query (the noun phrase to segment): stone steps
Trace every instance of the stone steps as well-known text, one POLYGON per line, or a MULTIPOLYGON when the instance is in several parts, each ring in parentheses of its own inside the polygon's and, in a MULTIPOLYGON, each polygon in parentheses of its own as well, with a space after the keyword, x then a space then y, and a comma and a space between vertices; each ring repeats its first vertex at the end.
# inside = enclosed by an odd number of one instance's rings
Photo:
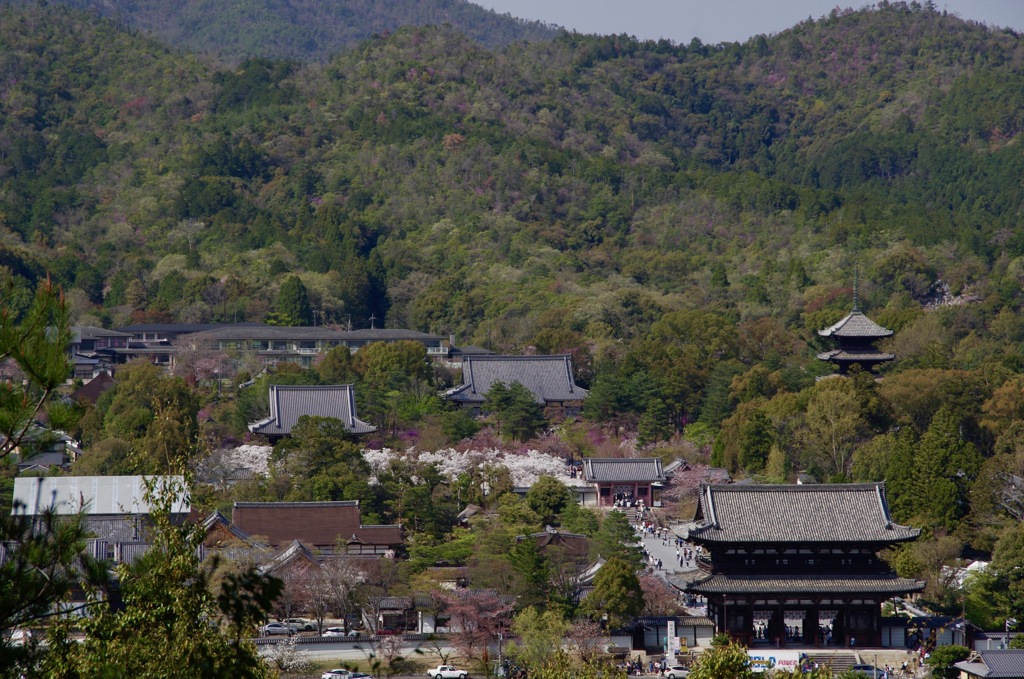
POLYGON ((812 652, 808 652, 808 658, 812 661, 823 667, 827 666, 832 668, 833 674, 840 674, 859 662, 855 652, 836 651, 834 652, 822 652, 818 653, 812 652))

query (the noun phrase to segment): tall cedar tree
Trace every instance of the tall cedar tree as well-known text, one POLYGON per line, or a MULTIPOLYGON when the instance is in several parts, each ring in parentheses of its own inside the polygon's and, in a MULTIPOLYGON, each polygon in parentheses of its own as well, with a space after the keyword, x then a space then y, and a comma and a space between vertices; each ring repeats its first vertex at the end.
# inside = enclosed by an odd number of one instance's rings
POLYGON ((584 601, 582 607, 590 617, 601 620, 606 620, 610 629, 618 628, 642 612, 644 607, 644 599, 637 572, 633 565, 621 559, 614 557, 606 561, 594 578, 594 588, 584 601))
POLYGON ((280 288, 275 306, 276 320, 279 325, 298 326, 308 326, 313 324, 313 315, 306 287, 298 276, 292 275, 285 279, 280 288))

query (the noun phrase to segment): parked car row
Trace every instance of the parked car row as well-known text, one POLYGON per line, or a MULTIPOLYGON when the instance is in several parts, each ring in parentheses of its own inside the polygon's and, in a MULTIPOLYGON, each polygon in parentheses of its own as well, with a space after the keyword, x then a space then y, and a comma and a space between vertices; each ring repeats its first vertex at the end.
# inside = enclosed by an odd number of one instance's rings
MULTIPOLYGON (((314 631, 318 628, 314 622, 299 618, 290 618, 280 622, 271 622, 264 625, 259 630, 262 636, 286 635, 290 636, 304 631, 309 632, 314 631)), ((365 635, 379 635, 383 636, 398 635, 404 633, 393 628, 387 627, 379 628, 376 632, 370 631, 359 631, 352 629, 347 630, 342 627, 328 627, 322 632, 322 636, 329 637, 357 637, 365 635)))

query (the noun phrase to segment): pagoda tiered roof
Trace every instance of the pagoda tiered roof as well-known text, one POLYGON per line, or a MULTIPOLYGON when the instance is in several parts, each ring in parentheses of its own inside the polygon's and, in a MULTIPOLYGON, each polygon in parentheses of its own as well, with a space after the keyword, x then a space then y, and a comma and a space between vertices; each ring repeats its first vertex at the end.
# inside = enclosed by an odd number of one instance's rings
POLYGON ((833 325, 818 332, 821 337, 848 338, 882 338, 894 335, 893 331, 877 324, 866 316, 858 309, 854 309, 845 317, 833 325))
POLYGON ((858 348, 854 349, 846 348, 838 348, 817 354, 817 358, 824 361, 841 362, 874 363, 891 361, 895 359, 895 355, 890 353, 886 353, 870 348, 858 348))

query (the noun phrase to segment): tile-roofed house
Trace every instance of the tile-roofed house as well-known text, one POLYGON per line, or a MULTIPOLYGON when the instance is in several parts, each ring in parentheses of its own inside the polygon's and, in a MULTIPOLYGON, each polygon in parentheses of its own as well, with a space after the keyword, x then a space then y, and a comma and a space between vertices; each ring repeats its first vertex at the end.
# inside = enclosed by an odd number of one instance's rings
POLYGON ((846 374, 853 365, 859 365, 863 370, 872 371, 876 365, 894 360, 895 355, 879 351, 874 345, 879 340, 892 335, 893 331, 879 325, 867 317, 856 307, 849 314, 832 326, 819 331, 819 335, 833 340, 836 345, 833 349, 817 354, 817 359, 837 364, 840 374, 846 374))
MULTIPOLYGON (((19 474, 34 470, 49 470, 54 467, 65 469, 83 454, 80 444, 63 431, 50 429, 35 422, 18 441, 18 445, 9 450, 17 458, 19 474)), ((10 441, 0 434, 0 448, 6 449, 10 448, 10 441)))
POLYGON ((260 565, 259 570, 263 573, 280 573, 285 570, 294 572, 307 570, 311 568, 319 568, 319 563, 316 555, 307 547, 298 540, 293 540, 288 546, 260 565))
POLYGON ((519 383, 533 394, 537 403, 544 404, 548 416, 579 415, 583 400, 589 392, 575 384, 570 355, 524 356, 498 356, 476 355, 464 357, 462 372, 463 384, 445 392, 443 397, 463 407, 479 411, 491 386, 499 382, 508 386, 515 382, 519 383))
POLYGON ((402 544, 402 530, 400 525, 361 525, 358 500, 348 501, 298 502, 235 502, 232 515, 232 523, 250 536, 264 536, 270 546, 275 548, 298 540, 313 549, 326 554, 335 553, 340 545, 350 554, 384 554, 400 548, 402 544))
POLYGON ((953 666, 961 672, 961 676, 969 679, 975 677, 986 679, 1024 679, 1024 650, 1010 649, 1006 650, 980 650, 976 658, 957 663, 953 666))
POLYGON ((270 416, 262 420, 247 425, 251 432, 265 436, 273 440, 290 434, 301 416, 314 416, 335 418, 343 423, 347 431, 353 434, 365 434, 377 431, 375 427, 357 418, 353 385, 271 385, 269 389, 270 409, 270 416))
POLYGON ((697 560, 702 575, 683 586, 686 592, 706 597, 709 613, 719 633, 727 633, 746 645, 753 644, 755 620, 765 630, 761 637, 779 646, 793 640, 792 630, 786 631, 787 620, 803 620, 796 643, 813 646, 823 643, 820 630, 827 627, 839 645, 882 646, 895 637, 883 634, 881 604, 891 598, 923 590, 925 582, 898 577, 877 553, 895 544, 916 539, 921 531, 894 523, 881 483, 859 484, 779 485, 702 484, 693 527, 688 529, 688 540, 708 551, 697 560))
POLYGON ((117 360, 117 353, 127 348, 131 338, 131 334, 90 326, 73 326, 71 330, 72 336, 69 348, 74 366, 74 378, 90 379, 109 369, 117 360))
POLYGON ((896 524, 890 514, 883 484, 879 483, 859 484, 825 484, 805 485, 755 484, 744 486, 712 484, 702 485, 696 521, 701 525, 690 532, 690 539, 700 542, 737 543, 751 542, 768 543, 803 542, 892 544, 916 539, 921 531, 896 524))
POLYGON ((70 397, 73 402, 94 404, 99 400, 100 396, 116 384, 114 379, 108 372, 103 371, 90 380, 81 387, 70 394, 70 397))
POLYGON ((660 506, 660 489, 666 481, 660 458, 584 458, 583 463, 583 475, 586 482, 594 486, 598 506, 616 506, 630 507, 641 501, 647 506, 660 506))
POLYGON ((540 550, 548 548, 557 548, 563 550, 566 555, 577 560, 586 559, 589 553, 589 538, 584 535, 571 533, 548 527, 543 531, 527 535, 516 536, 516 542, 532 539, 540 550))

